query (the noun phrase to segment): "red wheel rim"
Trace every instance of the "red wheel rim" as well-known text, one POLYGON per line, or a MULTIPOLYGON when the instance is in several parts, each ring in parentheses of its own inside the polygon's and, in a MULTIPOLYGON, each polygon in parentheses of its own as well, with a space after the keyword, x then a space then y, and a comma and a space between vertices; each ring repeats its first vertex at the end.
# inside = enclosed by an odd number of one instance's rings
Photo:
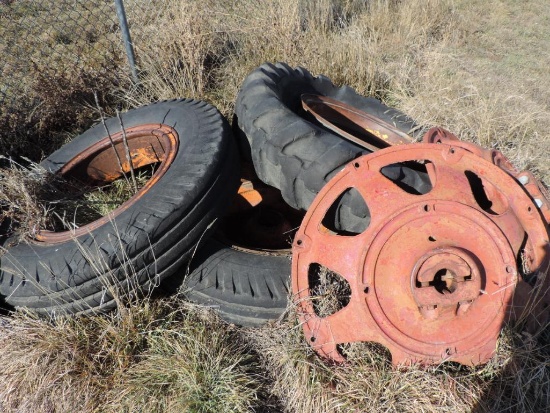
POLYGON ((523 288, 531 288, 521 277, 517 261, 519 254, 526 256, 524 265, 533 271, 547 263, 549 252, 548 230, 532 199, 512 177, 494 164, 461 147, 445 144, 415 144, 385 149, 358 159, 348 165, 325 186, 311 206, 295 238, 293 250, 292 285, 306 338, 321 356, 338 361, 344 360, 337 349, 340 344, 359 341, 374 341, 384 345, 391 351, 393 363, 436 363, 446 360, 467 364, 479 364, 487 361, 493 353, 501 327, 512 313, 512 299, 516 286, 521 283, 523 288), (355 188, 364 198, 371 214, 370 223, 364 232, 356 236, 338 235, 322 225, 324 216, 338 197, 348 188, 355 188), (326 317, 316 315, 310 294, 309 273, 312 264, 321 265, 342 276, 352 288, 349 303, 342 309, 326 317), (383 175, 380 170, 388 165, 423 159, 433 187, 430 192, 418 195, 407 193, 383 175), (480 203, 473 192, 469 174, 475 174, 493 201, 494 210, 480 203))
POLYGON ((150 190, 168 170, 177 153, 179 142, 178 133, 171 127, 166 125, 152 124, 145 124, 129 128, 122 132, 110 136, 106 136, 77 155, 63 166, 58 173, 60 176, 75 178, 82 182, 98 184, 108 184, 131 170, 126 156, 125 139, 128 146, 129 155, 134 169, 153 164, 158 164, 158 167, 153 175, 141 189, 135 194, 110 213, 97 220, 76 229, 58 232, 42 230, 35 237, 37 241, 49 243, 64 242, 87 233, 109 222, 132 206, 150 190))

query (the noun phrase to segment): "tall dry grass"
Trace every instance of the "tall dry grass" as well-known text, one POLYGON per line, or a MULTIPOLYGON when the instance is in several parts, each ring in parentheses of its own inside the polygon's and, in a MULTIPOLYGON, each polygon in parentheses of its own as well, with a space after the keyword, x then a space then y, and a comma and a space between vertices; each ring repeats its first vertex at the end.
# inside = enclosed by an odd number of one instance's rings
POLYGON ((55 317, 49 320, 38 318, 29 313, 21 312, 11 317, 0 317, 0 361, 3 367, 0 372, 0 410, 4 412, 184 412, 240 412, 249 411, 259 404, 260 386, 263 380, 258 379, 255 361, 247 352, 247 347, 235 329, 222 324, 217 318, 203 309, 175 300, 170 302, 145 300, 136 305, 122 308, 116 313, 106 316, 78 317, 55 317))
MULTIPOLYGON (((147 6, 126 2, 141 73, 141 86, 116 91, 129 107, 155 100, 183 96, 209 100, 231 117, 235 97, 245 75, 265 61, 284 61, 330 77, 336 83, 350 85, 363 94, 376 96, 406 112, 423 125, 442 125, 463 138, 502 150, 518 167, 529 168, 550 183, 550 122, 549 59, 546 31, 550 17, 550 5, 544 0, 517 3, 510 0, 322 0, 318 1, 266 0, 203 0, 163 0, 147 6)), ((348 365, 332 366, 322 363, 303 341, 301 331, 292 317, 283 323, 258 330, 244 332, 218 322, 180 302, 153 304, 147 300, 108 317, 43 320, 26 313, 0 318, 0 410, 25 412, 76 411, 243 411, 269 409, 291 412, 359 411, 410 412, 542 412, 550 405, 550 375, 547 329, 533 337, 511 327, 503 331, 495 357, 485 367, 469 368, 446 364, 430 368, 392 369, 386 353, 375 345, 353 345, 348 350, 348 365)))
POLYGON ((59 147, 72 136, 90 127, 98 116, 95 106, 95 95, 104 107, 113 107, 118 101, 115 90, 128 84, 123 74, 124 58, 115 22, 114 6, 102 0, 77 1, 69 0, 19 0, 15 1, 0 1, 0 90, 0 151, 3 155, 13 157, 24 156, 37 162, 59 147), (102 15, 108 10, 112 10, 112 15, 102 15))
POLYGON ((456 0, 369 1, 353 0, 292 1, 286 0, 249 1, 209 0, 201 2, 178 0, 167 0, 153 13, 133 14, 133 31, 143 79, 142 87, 128 92, 125 97, 133 104, 177 96, 191 96, 208 100, 216 105, 228 116, 232 115, 233 102, 244 77, 253 69, 266 61, 284 61, 294 66, 302 65, 314 73, 328 75, 335 83, 351 85, 361 94, 376 96, 403 110, 424 125, 440 125, 467 139, 486 146, 499 148, 521 168, 529 168, 548 183, 550 179, 550 168, 547 160, 550 153, 550 113, 548 106, 550 95, 544 86, 550 82, 548 73, 549 55, 545 32, 550 6, 541 0, 530 2, 525 5, 505 0, 478 1, 456 0))
POLYGON ((451 2, 423 1, 409 2, 383 1, 367 2, 359 0, 323 0, 319 2, 278 0, 236 2, 224 0, 209 0, 202 2, 167 0, 151 20, 149 12, 139 16, 139 9, 133 17, 135 26, 134 36, 143 77, 143 88, 128 95, 132 102, 143 102, 153 97, 158 99, 179 95, 208 98, 229 114, 239 87, 247 73, 266 61, 285 61, 292 65, 303 65, 315 73, 325 74, 336 82, 353 86, 361 93, 384 95, 394 76, 405 77, 417 57, 418 51, 432 43, 434 38, 444 37, 452 22, 448 18, 451 2))
POLYGON ((494 357, 484 366, 470 367, 449 363, 426 367, 418 366, 395 368, 391 363, 391 356, 386 349, 375 343, 354 343, 344 348, 347 363, 338 365, 328 364, 319 359, 303 339, 301 326, 297 324, 293 315, 294 308, 289 308, 290 316, 285 322, 257 330, 248 330, 248 338, 258 353, 263 366, 270 376, 269 390, 283 402, 285 411, 298 413, 337 412, 397 412, 401 413, 426 412, 435 413, 450 412, 539 412, 546 411, 550 401, 550 369, 547 362, 549 354, 548 330, 532 336, 516 328, 508 327, 502 331, 494 357))

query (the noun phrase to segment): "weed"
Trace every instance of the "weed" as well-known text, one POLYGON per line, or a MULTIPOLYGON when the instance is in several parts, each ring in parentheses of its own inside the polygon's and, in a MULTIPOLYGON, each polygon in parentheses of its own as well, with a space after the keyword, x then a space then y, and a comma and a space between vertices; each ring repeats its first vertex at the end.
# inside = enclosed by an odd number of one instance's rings
POLYGON ((320 317, 326 317, 337 312, 343 308, 349 303, 351 296, 351 289, 349 283, 340 275, 323 266, 316 264, 310 267, 308 278, 308 284, 310 287, 310 297, 315 314, 320 317))
POLYGON ((252 356, 246 354, 246 348, 233 330, 212 322, 210 318, 193 314, 185 314, 180 310, 164 322, 161 328, 151 329, 146 335, 148 349, 140 354, 138 361, 127 370, 113 390, 113 407, 116 412, 125 408, 131 411, 156 412, 179 412, 183 411, 204 412, 241 412, 249 410, 257 403, 258 383, 255 377, 256 366, 252 356))

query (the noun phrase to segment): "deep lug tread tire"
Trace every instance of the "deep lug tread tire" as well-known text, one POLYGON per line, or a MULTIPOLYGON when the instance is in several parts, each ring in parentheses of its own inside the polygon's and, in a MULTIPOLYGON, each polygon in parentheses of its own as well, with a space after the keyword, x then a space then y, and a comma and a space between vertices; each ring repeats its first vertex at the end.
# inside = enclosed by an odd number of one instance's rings
MULTIPOLYGON (((376 99, 359 95, 350 86, 337 87, 325 76, 313 77, 306 69, 299 67, 294 69, 284 63, 266 63, 250 73, 244 81, 238 95, 235 108, 236 117, 239 127, 248 140, 251 156, 256 172, 262 181, 281 190, 284 200, 291 206, 298 209, 307 210, 317 193, 345 164, 369 151, 362 148, 338 136, 307 117, 301 108, 301 94, 310 93, 331 97, 378 117, 395 126, 404 132, 409 133, 417 128, 414 121, 401 112, 386 106, 376 99)), ((348 226, 352 228, 361 224, 367 213, 361 206, 363 201, 347 197, 348 206, 343 209, 339 220, 348 221, 348 226), (352 212, 346 216, 346 211, 355 211, 356 215, 352 212)))

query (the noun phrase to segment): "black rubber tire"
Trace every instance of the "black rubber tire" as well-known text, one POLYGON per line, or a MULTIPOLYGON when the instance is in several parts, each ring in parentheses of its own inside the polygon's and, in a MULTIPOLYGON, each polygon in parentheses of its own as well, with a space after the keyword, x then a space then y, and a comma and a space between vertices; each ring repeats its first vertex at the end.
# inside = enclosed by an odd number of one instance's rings
POLYGON ((256 327, 278 318, 285 312, 288 303, 291 266, 291 250, 267 252, 244 249, 230 245, 214 235, 197 252, 190 263, 187 276, 171 277, 172 283, 168 290, 173 293, 177 286, 172 282, 177 279, 181 285, 178 290, 191 301, 214 308, 225 321, 241 326, 256 327))
MULTIPOLYGON (((164 175, 128 209, 120 213, 114 220, 68 242, 56 243, 34 242, 11 245, 12 239, 4 239, 2 245, 7 251, 1 258, 0 283, 0 300, 14 307, 27 307, 43 314, 60 313, 88 313, 113 309, 118 304, 105 285, 105 277, 116 281, 117 289, 128 292, 137 286, 146 293, 189 260, 198 241, 203 238, 213 222, 227 207, 238 185, 239 164, 236 146, 228 123, 214 107, 203 102, 189 99, 178 99, 158 103, 132 110, 121 115, 125 128, 148 124, 169 125, 179 134, 179 146, 174 160, 164 175)), ((106 135, 104 126, 99 124, 79 136, 43 161, 42 166, 55 173, 70 160, 106 135)), ((111 135, 120 131, 120 122, 116 117, 105 121, 111 135)))
POLYGON ((255 327, 279 318, 283 315, 287 307, 289 299, 291 267, 291 246, 293 235, 303 218, 303 213, 289 207, 283 200, 279 191, 260 183, 256 175, 249 175, 253 169, 252 165, 243 162, 241 176, 243 177, 241 186, 228 213, 220 219, 218 229, 215 234, 200 247, 187 266, 163 282, 161 286, 169 293, 180 293, 193 302, 213 307, 225 321, 242 326, 255 327))
MULTIPOLYGON (((312 93, 334 98, 378 117, 407 133, 418 129, 414 121, 401 112, 386 106, 376 99, 359 95, 349 86, 337 87, 325 76, 313 77, 306 69, 299 67, 294 69, 283 63, 266 63, 250 73, 244 81, 238 94, 235 109, 238 125, 247 138, 255 170, 262 181, 281 190, 284 199, 291 207, 307 210, 317 193, 344 165, 368 151, 330 132, 304 112, 301 106, 301 94, 312 93)), ((343 223, 349 231, 363 226, 368 214, 363 201, 352 196, 345 196, 336 211, 335 221, 343 223)), ((405 175, 413 186, 423 185, 415 176, 405 175)))

